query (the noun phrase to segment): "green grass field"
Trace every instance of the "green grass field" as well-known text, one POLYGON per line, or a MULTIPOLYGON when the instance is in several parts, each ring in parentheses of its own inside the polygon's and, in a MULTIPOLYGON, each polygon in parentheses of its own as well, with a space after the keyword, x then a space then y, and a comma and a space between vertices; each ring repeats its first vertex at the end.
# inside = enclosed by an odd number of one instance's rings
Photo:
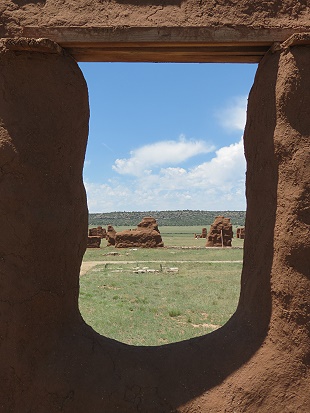
POLYGON ((238 248, 204 248, 206 239, 195 239, 193 234, 202 232, 200 227, 164 227, 160 229, 166 248, 150 249, 117 249, 105 246, 105 240, 101 249, 88 249, 84 257, 84 261, 95 261, 99 263, 80 278, 80 292, 79 307, 85 321, 101 334, 131 345, 159 345, 183 340, 205 334, 223 325, 235 311, 239 297, 243 250, 243 241, 239 240, 238 248), (120 255, 110 255, 115 253, 120 255))

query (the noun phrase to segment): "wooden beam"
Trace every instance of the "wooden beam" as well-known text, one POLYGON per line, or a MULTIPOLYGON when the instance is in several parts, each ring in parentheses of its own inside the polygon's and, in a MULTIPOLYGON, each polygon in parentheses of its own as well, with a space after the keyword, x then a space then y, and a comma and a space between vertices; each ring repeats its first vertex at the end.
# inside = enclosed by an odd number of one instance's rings
POLYGON ((78 61, 94 61, 127 62, 243 62, 254 63, 259 61, 269 48, 269 46, 256 46, 254 50, 253 47, 247 45, 214 46, 210 46, 202 44, 198 45, 188 45, 166 44, 162 45, 154 44, 143 45, 127 44, 126 45, 112 44, 107 45, 100 43, 88 43, 79 45, 73 44, 63 44, 62 46, 78 61))
POLYGON ((262 57, 273 44, 284 41, 294 34, 304 32, 307 28, 299 28, 295 31, 291 28, 275 28, 231 27, 161 27, 157 28, 151 27, 23 27, 22 36, 29 38, 47 38, 57 43, 69 52, 77 61, 157 62, 222 62, 255 63, 260 61, 262 57))

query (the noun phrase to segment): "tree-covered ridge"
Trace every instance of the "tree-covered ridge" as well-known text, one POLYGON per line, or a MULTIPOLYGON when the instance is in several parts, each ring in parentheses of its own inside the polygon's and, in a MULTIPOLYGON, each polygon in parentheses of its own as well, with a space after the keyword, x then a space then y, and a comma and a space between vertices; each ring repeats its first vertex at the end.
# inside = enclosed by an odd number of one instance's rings
POLYGON ((143 217, 150 216, 154 217, 157 221, 159 226, 194 226, 196 225, 203 226, 212 224, 216 216, 224 216, 230 218, 233 225, 244 225, 245 221, 245 211, 213 211, 191 210, 178 210, 174 211, 151 211, 127 212, 93 213, 89 214, 89 225, 98 225, 105 226, 109 225, 118 226, 136 226, 141 221, 143 217))

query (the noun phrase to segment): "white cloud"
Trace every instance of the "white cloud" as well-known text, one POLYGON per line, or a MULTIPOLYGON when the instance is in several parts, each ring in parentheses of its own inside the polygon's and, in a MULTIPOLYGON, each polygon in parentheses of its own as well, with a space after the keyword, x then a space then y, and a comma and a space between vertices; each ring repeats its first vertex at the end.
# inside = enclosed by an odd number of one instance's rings
POLYGON ((144 174, 151 174, 154 167, 158 167, 162 165, 173 165, 181 163, 194 156, 211 152, 214 150, 214 146, 208 144, 204 141, 200 140, 187 140, 184 136, 180 136, 179 140, 160 141, 155 143, 143 146, 130 152, 130 158, 116 159, 115 164, 111 167, 120 174, 125 174, 137 176, 144 174))
POLYGON ((202 164, 190 171, 191 178, 197 183, 202 181, 208 186, 212 185, 219 186, 230 187, 240 180, 244 180, 245 169, 246 165, 244 155, 243 140, 242 138, 239 142, 223 147, 216 151, 216 156, 209 161, 202 164))
POLYGON ((187 188, 192 188, 209 189, 213 188, 219 191, 229 191, 237 186, 240 181, 244 185, 245 171, 245 162, 243 144, 242 138, 239 142, 221 148, 215 152, 215 156, 209 161, 201 164, 188 170, 178 167, 174 167, 162 168, 158 174, 141 177, 140 182, 143 183, 144 188, 154 185, 154 180, 157 180, 159 185, 162 190, 183 190, 187 188))
POLYGON ((131 187, 120 184, 107 184, 91 183, 86 181, 84 183, 87 195, 87 199, 88 207, 90 212, 100 212, 113 211, 124 210, 123 206, 126 202, 132 196, 132 192, 131 187))
POLYGON ((236 130, 243 131, 245 126, 246 120, 247 96, 241 97, 235 97, 227 107, 222 109, 221 111, 217 112, 216 117, 224 128, 231 130, 236 130))
POLYGON ((221 148, 216 151, 214 157, 209 161, 188 169, 180 167, 172 167, 162 168, 156 173, 150 173, 127 179, 126 183, 119 180, 108 184, 99 184, 85 183, 88 199, 88 205, 91 212, 127 210, 127 211, 191 209, 214 210, 245 210, 245 162, 242 138, 239 142, 221 148))

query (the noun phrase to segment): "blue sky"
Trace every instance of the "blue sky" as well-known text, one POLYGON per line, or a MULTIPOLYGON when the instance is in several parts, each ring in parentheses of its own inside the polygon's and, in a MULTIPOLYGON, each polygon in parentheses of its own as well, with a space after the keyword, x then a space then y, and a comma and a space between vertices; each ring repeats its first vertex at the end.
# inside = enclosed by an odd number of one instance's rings
POLYGON ((79 63, 88 86, 90 107, 91 111, 89 137, 84 168, 84 180, 90 212, 165 210, 190 209, 211 210, 244 210, 246 206, 244 191, 245 165, 242 137, 245 123, 247 98, 258 66, 254 64, 188 64, 132 63, 79 63))

